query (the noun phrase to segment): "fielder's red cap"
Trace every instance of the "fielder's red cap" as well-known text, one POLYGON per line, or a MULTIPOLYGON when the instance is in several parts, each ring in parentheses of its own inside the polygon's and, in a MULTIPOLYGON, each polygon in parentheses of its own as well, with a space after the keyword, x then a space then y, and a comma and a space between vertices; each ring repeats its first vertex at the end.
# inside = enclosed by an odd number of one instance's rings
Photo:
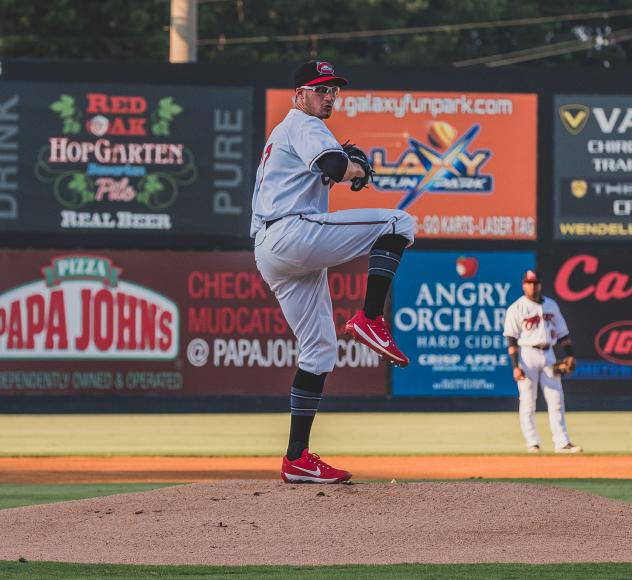
POLYGON ((522 280, 524 282, 528 282, 541 283, 541 279, 540 274, 538 271, 532 270, 527 270, 524 274, 522 280))
POLYGON ((347 80, 341 77, 335 75, 332 63, 321 61, 310 61, 301 65, 294 73, 294 80, 295 88, 302 86, 309 86, 321 84, 325 84, 337 86, 344 86, 348 84, 347 80))

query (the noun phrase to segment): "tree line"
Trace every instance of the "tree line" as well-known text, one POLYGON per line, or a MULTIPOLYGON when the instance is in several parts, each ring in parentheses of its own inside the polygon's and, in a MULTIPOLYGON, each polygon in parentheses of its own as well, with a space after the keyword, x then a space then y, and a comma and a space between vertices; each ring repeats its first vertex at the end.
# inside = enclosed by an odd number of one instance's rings
MULTIPOLYGON (((297 62, 313 57, 349 64, 418 64, 424 66, 477 64, 479 60, 549 66, 589 65, 609 67, 627 65, 632 57, 632 0, 389 0, 349 0, 333 3, 320 3, 304 0, 214 0, 200 3, 198 9, 198 61, 221 63, 278 63, 297 62), (589 18, 581 17, 587 13, 597 13, 589 18), (619 13, 604 16, 611 10, 619 13)), ((25 58, 167 62, 169 49, 170 0, 28 0, 0 0, 0 58, 25 58)))

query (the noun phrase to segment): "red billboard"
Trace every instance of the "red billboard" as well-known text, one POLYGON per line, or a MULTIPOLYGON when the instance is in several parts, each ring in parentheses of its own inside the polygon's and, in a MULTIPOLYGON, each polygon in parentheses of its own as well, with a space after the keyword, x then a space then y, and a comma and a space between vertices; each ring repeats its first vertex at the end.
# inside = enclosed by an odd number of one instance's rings
POLYGON ((557 301, 568 323, 571 337, 577 353, 578 367, 569 378, 590 381, 594 386, 604 379, 622 381, 629 385, 632 377, 632 312, 629 304, 632 294, 632 272, 630 256, 620 252, 616 253, 604 251, 591 250, 583 252, 568 252, 545 256, 541 261, 545 275, 544 284, 546 293, 557 301))
MULTIPOLYGON (((272 293, 257 272, 251 252, 67 252, 29 251, 0 251, 0 395, 30 394, 55 394, 274 395, 288 395, 298 356, 297 344, 272 293)), ((345 322, 362 304, 366 282, 366 264, 363 259, 331 270, 329 278, 336 326, 339 334, 337 367, 328 380, 325 392, 336 395, 378 395, 386 393, 386 368, 373 352, 342 335, 345 322)))

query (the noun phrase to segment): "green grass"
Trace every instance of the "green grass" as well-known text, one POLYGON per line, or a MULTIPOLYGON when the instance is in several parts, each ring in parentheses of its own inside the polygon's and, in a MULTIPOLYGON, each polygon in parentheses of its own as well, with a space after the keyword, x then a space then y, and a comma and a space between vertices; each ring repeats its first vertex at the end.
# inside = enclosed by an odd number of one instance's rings
POLYGON ((624 501, 628 503, 632 503, 632 479, 603 479, 514 479, 496 480, 497 481, 532 483, 564 487, 574 489, 584 492, 605 497, 624 501))
MULTIPOLYGON (((253 456, 276 456, 286 447, 289 418, 288 414, 260 414, 67 415, 0 415, 0 456, 109 455, 253 456)), ((507 454, 524 453, 524 443, 520 433, 517 413, 319 413, 312 434, 312 448, 325 455, 507 454)), ((577 412, 568 414, 567 419, 572 440, 583 446, 588 454, 632 454, 632 412, 577 412)), ((546 413, 538 413, 537 420, 545 451, 553 451, 546 413)))
POLYGON ((177 484, 157 484, 123 483, 121 484, 48 484, 44 485, 34 484, 0 484, 0 509, 47 503, 51 503, 105 496, 123 493, 139 492, 177 484))
POLYGON ((386 566, 349 565, 341 566, 303 566, 299 567, 261 566, 222 567, 214 566, 145 566, 94 564, 96 565, 41 562, 0 562, 0 575, 3 579, 78 578, 222 578, 289 580, 296 578, 307 579, 332 579, 361 578, 367 580, 389 578, 399 579, 494 580, 508 580, 512 579, 557 580, 563 579, 586 580, 605 579, 620 580, 632 578, 632 564, 619 564, 607 563, 535 565, 531 564, 471 564, 467 565, 445 564, 406 564, 386 566))

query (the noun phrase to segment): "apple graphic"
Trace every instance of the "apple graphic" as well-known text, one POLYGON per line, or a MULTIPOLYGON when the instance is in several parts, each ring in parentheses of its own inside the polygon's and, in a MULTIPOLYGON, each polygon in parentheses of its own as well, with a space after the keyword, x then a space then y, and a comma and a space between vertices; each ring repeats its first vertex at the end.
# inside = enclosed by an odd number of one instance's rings
POLYGON ((456 261, 456 270, 459 275, 463 278, 468 278, 473 277, 477 273, 478 267, 478 263, 475 257, 471 257, 459 256, 456 261))

